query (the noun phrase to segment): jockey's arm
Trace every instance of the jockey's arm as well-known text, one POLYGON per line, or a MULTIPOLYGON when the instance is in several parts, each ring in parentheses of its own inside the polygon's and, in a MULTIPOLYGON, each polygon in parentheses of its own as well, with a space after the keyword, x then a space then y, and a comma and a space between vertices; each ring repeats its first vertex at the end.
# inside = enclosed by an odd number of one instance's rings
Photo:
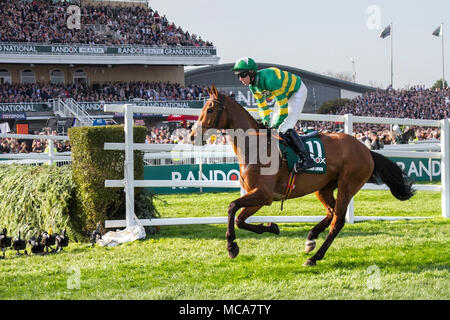
POLYGON ((254 95, 258 108, 259 114, 262 120, 262 123, 265 125, 269 125, 270 121, 270 112, 269 107, 265 98, 263 95, 256 93, 254 93, 254 95))
POLYGON ((284 121, 288 115, 288 103, 286 93, 286 85, 287 81, 282 81, 281 77, 275 76, 268 79, 265 83, 266 88, 272 92, 271 98, 275 100, 278 107, 278 112, 275 116, 273 127, 277 129, 284 121))

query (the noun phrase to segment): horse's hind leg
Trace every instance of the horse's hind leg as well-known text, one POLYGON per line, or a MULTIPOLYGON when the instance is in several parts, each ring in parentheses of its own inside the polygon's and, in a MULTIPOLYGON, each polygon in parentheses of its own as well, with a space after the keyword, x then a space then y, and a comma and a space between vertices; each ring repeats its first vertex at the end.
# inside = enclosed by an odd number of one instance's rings
POLYGON ((236 224, 238 228, 248 230, 256 233, 259 234, 266 232, 270 232, 275 234, 279 234, 280 232, 278 226, 274 223, 270 223, 266 226, 262 224, 254 225, 256 224, 250 224, 245 222, 247 218, 248 218, 259 210, 262 206, 259 206, 255 207, 246 207, 242 209, 240 213, 236 219, 236 224))
POLYGON ((347 207, 349 202, 351 198, 346 197, 344 199, 338 195, 337 203, 336 204, 335 213, 331 221, 331 226, 330 231, 324 242, 315 255, 306 261, 304 265, 311 266, 316 265, 316 261, 322 259, 330 246, 334 239, 345 224, 345 216, 347 207))
POLYGON ((316 265, 316 261, 322 259, 333 241, 343 227, 345 223, 345 218, 347 210, 348 205, 351 199, 361 188, 364 184, 366 180, 360 179, 356 182, 352 182, 349 178, 350 175, 345 175, 343 174, 340 179, 338 183, 338 191, 334 213, 331 223, 330 231, 324 242, 315 255, 306 261, 304 265, 311 266, 316 265))
POLYGON ((319 234, 325 230, 330 224, 333 218, 334 212, 335 203, 336 203, 333 193, 335 188, 335 184, 333 185, 329 185, 323 189, 315 192, 316 197, 321 201, 326 210, 326 217, 315 226, 311 230, 308 235, 305 245, 305 252, 310 252, 315 249, 316 245, 315 239, 317 239, 319 234))

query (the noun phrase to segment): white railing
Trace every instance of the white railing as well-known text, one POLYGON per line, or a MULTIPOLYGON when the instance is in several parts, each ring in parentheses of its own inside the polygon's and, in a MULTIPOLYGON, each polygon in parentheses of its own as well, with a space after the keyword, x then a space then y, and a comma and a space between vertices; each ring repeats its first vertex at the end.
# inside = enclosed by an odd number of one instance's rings
MULTIPOLYGON (((56 140, 60 140, 65 141, 70 140, 68 136, 39 135, 23 134, 8 134, 0 133, 0 138, 4 138, 27 139, 32 140, 37 139, 41 140, 42 139, 47 140, 48 146, 48 152, 38 153, 30 153, 8 154, 0 154, 0 159, 22 160, 31 164, 34 163, 39 163, 46 162, 51 165, 62 162, 64 163, 71 162, 71 154, 66 152, 62 153, 55 153, 54 142, 56 140)), ((7 164, 12 163, 7 161, 1 161, 0 164, 7 164)))
MULTIPOLYGON (((157 145, 137 143, 133 143, 133 113, 140 113, 194 115, 200 115, 201 109, 141 107, 130 104, 118 105, 105 105, 104 112, 124 112, 125 126, 125 143, 105 143, 105 150, 125 150, 124 175, 124 180, 105 180, 105 187, 123 187, 126 195, 126 220, 106 221, 105 226, 109 228, 135 225, 137 218, 134 213, 134 187, 189 187, 240 188, 240 183, 236 181, 194 181, 134 180, 133 150, 137 150, 158 152, 176 149, 180 152, 180 145, 157 145)), ((441 128, 441 152, 409 152, 407 157, 424 157, 439 158, 441 162, 441 185, 414 185, 416 190, 431 191, 441 191, 442 216, 450 219, 450 124, 448 119, 440 120, 424 120, 388 118, 359 117, 348 114, 343 116, 334 115, 302 114, 301 120, 308 121, 321 121, 344 122, 345 133, 353 135, 353 123, 374 123, 408 125, 415 125, 441 128)), ((406 217, 354 217, 353 198, 348 207, 346 220, 351 223, 364 220, 389 220, 406 217)), ((202 218, 185 220, 176 218, 171 218, 171 224, 193 223, 195 219, 201 223, 225 223, 227 218, 202 218)), ((289 222, 320 221, 324 217, 289 217, 289 222)), ((381 153, 399 157, 405 156, 405 151, 378 151, 381 153)), ((367 189, 383 190, 388 188, 383 185, 367 184, 362 188, 367 189)), ((157 225, 164 222, 159 219, 153 219, 149 221, 141 220, 141 225, 157 225)), ((264 222, 275 222, 274 217, 258 217, 263 218, 264 222)), ((195 146, 182 147, 194 152, 195 146)), ((252 112, 253 116, 258 116, 257 112, 252 112)), ((247 220, 251 222, 255 218, 247 220)))
MULTIPOLYGON (((145 165, 185 164, 184 162, 189 164, 198 163, 216 163, 221 160, 224 163, 234 163, 238 161, 237 157, 230 145, 206 145, 203 147, 197 147, 193 149, 191 145, 169 144, 159 144, 154 146, 144 154, 144 161, 145 165)), ((379 152, 388 157, 424 158, 432 159, 433 158, 440 158, 440 152, 441 148, 440 143, 433 142, 421 141, 421 144, 407 144, 403 145, 399 144, 387 145, 381 150, 373 150, 379 152), (421 152, 415 155, 408 151, 427 151, 429 153, 421 152)))
MULTIPOLYGON (((143 156, 144 166, 176 165, 207 164, 225 164, 238 163, 237 157, 230 145, 206 145, 203 150, 193 149, 197 151, 189 151, 193 148, 189 145, 184 145, 187 148, 181 147, 183 145, 165 144, 153 144, 152 146, 161 150, 169 150, 162 152, 156 152, 156 150, 148 150, 143 156), (175 147, 178 151, 173 151, 175 147)), ((8 160, 0 162, 0 164, 40 164, 52 160, 59 165, 72 164, 71 151, 65 152, 58 152, 52 156, 47 153, 13 153, 3 154, 0 158, 8 160)), ((389 151, 402 151, 406 150, 413 151, 440 151, 440 145, 433 142, 421 141, 429 144, 413 145, 386 145, 381 153, 389 156, 389 151)), ((426 155, 432 155, 436 157, 437 153, 419 153, 416 157, 422 158, 426 155)), ((404 153, 405 157, 410 158, 415 158, 411 153, 404 153)), ((19 136, 23 139, 31 135, 19 136)), ((430 181, 432 181, 432 175, 430 175, 430 181)), ((395 153, 396 157, 400 153, 395 153)), ((431 161, 432 157, 427 159, 431 161)), ((58 140, 66 140, 64 139, 55 139, 58 140)))

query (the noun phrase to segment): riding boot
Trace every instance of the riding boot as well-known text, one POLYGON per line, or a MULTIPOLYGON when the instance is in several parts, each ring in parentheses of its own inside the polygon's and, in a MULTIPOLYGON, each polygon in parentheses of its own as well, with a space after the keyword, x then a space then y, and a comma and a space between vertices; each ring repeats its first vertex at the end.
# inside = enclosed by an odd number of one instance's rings
POLYGON ((293 148, 295 152, 299 155, 300 159, 296 164, 294 169, 296 173, 298 173, 313 167, 315 166, 315 162, 311 157, 309 152, 306 148, 303 142, 296 132, 292 129, 288 129, 284 135, 293 148))

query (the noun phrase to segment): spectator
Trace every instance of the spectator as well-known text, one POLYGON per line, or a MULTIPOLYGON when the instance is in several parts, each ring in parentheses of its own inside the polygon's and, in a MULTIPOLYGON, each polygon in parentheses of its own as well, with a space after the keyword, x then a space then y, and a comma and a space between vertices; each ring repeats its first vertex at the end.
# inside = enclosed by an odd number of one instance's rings
POLYGON ((69 152, 71 151, 71 147, 70 142, 69 140, 66 140, 64 146, 64 152, 69 152))
MULTIPOLYGON (((65 147, 62 141, 56 141, 55 144, 57 153, 58 152, 63 152, 65 151, 65 147)), ((55 135, 57 135, 56 133, 55 135)))
POLYGON ((20 145, 16 139, 12 139, 10 143, 10 153, 16 154, 20 152, 20 145))
POLYGON ((0 146, 0 153, 5 154, 10 153, 10 147, 8 141, 9 140, 3 139, 0 146))
POLYGON ((371 143, 370 145, 370 149, 375 150, 379 150, 383 148, 384 148, 384 144, 382 140, 378 135, 377 132, 372 132, 370 135, 370 139, 371 143))
POLYGON ((26 142, 24 141, 23 141, 20 146, 19 154, 20 153, 29 153, 28 148, 28 146, 26 142))
POLYGON ((39 139, 33 141, 32 150, 31 152, 36 153, 40 153, 44 152, 45 148, 45 147, 39 139))
POLYGON ((391 131, 392 139, 395 144, 406 144, 408 143, 408 139, 407 139, 402 131, 398 125, 394 125, 392 128, 392 133, 391 131))

